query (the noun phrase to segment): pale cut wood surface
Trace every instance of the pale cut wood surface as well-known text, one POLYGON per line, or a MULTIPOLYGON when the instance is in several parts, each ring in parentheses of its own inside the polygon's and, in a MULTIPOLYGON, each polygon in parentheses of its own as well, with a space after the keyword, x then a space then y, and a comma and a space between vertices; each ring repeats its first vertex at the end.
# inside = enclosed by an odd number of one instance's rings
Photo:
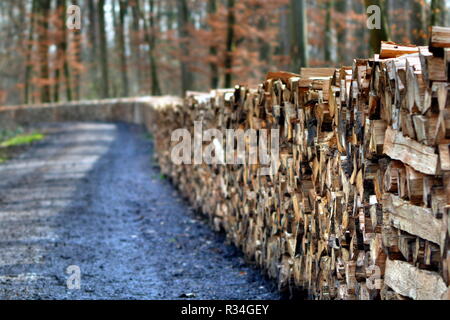
POLYGON ((438 161, 438 156, 435 152, 434 149, 420 143, 410 138, 406 137, 400 132, 389 127, 386 132, 383 152, 393 159, 399 160, 409 165, 419 172, 432 175, 436 174, 436 172, 438 161))
POLYGON ((432 28, 431 35, 431 46, 439 48, 450 48, 450 28, 446 27, 433 26, 432 28))
POLYGON ((386 194, 383 200, 383 209, 389 212, 389 221, 391 225, 399 229, 428 240, 440 245, 446 240, 443 238, 445 227, 445 223, 443 219, 438 219, 434 217, 431 209, 421 207, 412 205, 407 201, 402 200, 398 197, 391 194, 386 194))
POLYGON ((421 270, 413 266, 406 262, 387 259, 385 277, 385 284, 393 289, 399 294, 418 300, 440 300, 447 299, 447 286, 441 277, 436 273, 424 270, 421 270))

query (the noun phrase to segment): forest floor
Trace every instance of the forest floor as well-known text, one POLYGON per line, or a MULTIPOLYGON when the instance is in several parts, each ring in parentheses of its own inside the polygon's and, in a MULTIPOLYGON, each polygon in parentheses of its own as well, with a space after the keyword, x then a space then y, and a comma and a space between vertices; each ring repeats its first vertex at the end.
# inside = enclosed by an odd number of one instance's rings
POLYGON ((47 137, 19 156, 0 165, 0 299, 274 299, 280 298, 273 288, 273 283, 263 278, 258 270, 246 264, 237 249, 225 243, 224 236, 213 232, 205 221, 191 209, 159 171, 152 161, 152 144, 139 127, 122 124, 71 123, 46 125, 39 128, 47 137), (68 288, 67 283, 70 275, 66 273, 68 266, 78 266, 81 273, 81 289, 68 288))

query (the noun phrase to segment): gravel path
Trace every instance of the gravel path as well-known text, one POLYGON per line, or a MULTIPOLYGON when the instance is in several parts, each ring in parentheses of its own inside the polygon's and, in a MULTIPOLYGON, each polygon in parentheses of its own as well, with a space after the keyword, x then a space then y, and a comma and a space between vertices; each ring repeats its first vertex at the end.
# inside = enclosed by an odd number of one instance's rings
POLYGON ((0 165, 0 299, 274 299, 279 299, 271 283, 263 279, 258 271, 248 266, 234 248, 224 244, 223 236, 213 233, 205 222, 193 213, 168 182, 151 163, 151 145, 140 128, 123 124, 70 123, 43 126, 47 138, 16 159, 0 165), (69 289, 66 282, 70 275, 66 273, 68 266, 78 266, 81 272, 81 289, 69 289))

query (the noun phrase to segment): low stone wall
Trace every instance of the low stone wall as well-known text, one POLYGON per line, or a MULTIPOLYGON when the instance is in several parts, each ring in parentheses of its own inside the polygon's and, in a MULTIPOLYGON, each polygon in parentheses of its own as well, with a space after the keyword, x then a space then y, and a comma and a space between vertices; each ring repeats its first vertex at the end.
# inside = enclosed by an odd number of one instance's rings
POLYGON ((37 123, 66 122, 85 121, 116 122, 120 121, 138 124, 145 124, 145 119, 150 119, 150 111, 163 105, 182 104, 182 99, 175 97, 167 96, 165 97, 144 97, 119 99, 99 100, 81 101, 66 103, 18 106, 10 106, 0 107, 0 130, 7 130, 23 126, 28 126, 37 123))

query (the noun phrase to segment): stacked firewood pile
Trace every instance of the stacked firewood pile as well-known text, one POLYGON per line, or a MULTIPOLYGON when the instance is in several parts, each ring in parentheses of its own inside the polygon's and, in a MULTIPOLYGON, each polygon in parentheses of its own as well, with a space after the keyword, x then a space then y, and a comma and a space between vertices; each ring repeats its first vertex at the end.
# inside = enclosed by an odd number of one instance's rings
MULTIPOLYGON (((429 47, 400 46, 392 43, 383 43, 380 54, 371 59, 355 59, 352 67, 333 69, 302 69, 299 75, 281 72, 268 74, 267 79, 256 90, 238 86, 233 90, 214 91, 208 94, 190 93, 182 106, 173 105, 154 109, 152 119, 156 150, 162 171, 171 178, 196 209, 206 213, 216 228, 225 230, 230 241, 242 249, 249 261, 253 261, 278 282, 280 290, 305 290, 311 299, 447 299, 450 274, 449 227, 450 181, 450 50, 450 29, 434 27, 429 47), (194 164, 199 154, 189 154, 193 164, 175 164, 171 159, 171 148, 178 143, 169 141, 174 129, 187 128, 195 145, 195 121, 200 121, 204 130, 215 128, 225 133, 227 129, 268 129, 267 141, 271 141, 272 129, 279 129, 279 156, 271 175, 260 175, 262 164, 194 164)), ((202 141, 202 147, 207 148, 212 141, 202 141)), ((251 142, 247 139, 246 150, 251 142)))

